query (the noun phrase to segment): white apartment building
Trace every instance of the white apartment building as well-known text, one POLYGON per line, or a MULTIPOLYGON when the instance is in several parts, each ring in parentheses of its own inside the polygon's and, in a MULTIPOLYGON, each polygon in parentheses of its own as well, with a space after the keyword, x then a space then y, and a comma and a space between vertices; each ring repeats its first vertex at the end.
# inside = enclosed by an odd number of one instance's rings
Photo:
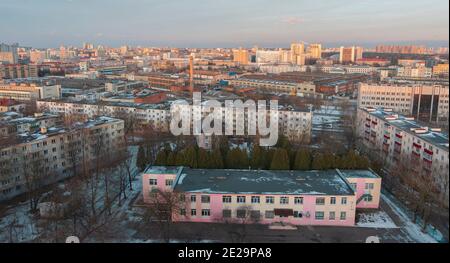
POLYGON ((412 85, 363 83, 360 83, 358 89, 358 107, 379 107, 392 108, 395 112, 407 115, 412 115, 421 120, 443 122, 447 122, 449 113, 449 87, 442 85, 426 85, 416 84, 412 85))
MULTIPOLYGON (((311 138, 312 124, 312 112, 308 111, 278 110, 278 129, 279 135, 283 135, 291 141, 306 143, 309 143, 311 138)), ((233 134, 238 136, 237 131, 242 131, 244 135, 248 134, 249 123, 253 123, 257 128, 258 118, 258 114, 249 114, 248 108, 240 112, 236 110, 232 111, 223 107, 219 110, 221 111, 222 120, 233 120, 233 134)), ((179 104, 175 104, 175 110, 180 115, 180 119, 185 120, 185 119, 192 120, 193 118, 193 114, 197 114, 202 116, 203 121, 208 115, 213 114, 212 111, 208 111, 200 106, 185 105, 179 104)), ((270 110, 267 110, 267 125, 271 117, 270 110)), ((223 128, 223 133, 225 133, 226 128, 223 128)))
POLYGON ((119 117, 122 115, 127 114, 139 121, 150 125, 154 128, 163 131, 168 131, 169 113, 167 109, 150 104, 124 103, 111 103, 103 104, 93 103, 82 101, 62 101, 47 100, 43 101, 37 101, 37 109, 40 111, 45 111, 60 114, 74 114, 87 116, 89 118, 97 116, 103 116, 119 117))
POLYGON ((73 175, 74 168, 78 170, 81 163, 91 165, 96 158, 105 158, 106 153, 111 153, 118 149, 122 146, 123 138, 124 121, 107 117, 101 117, 70 127, 55 127, 43 126, 37 131, 32 131, 16 135, 18 142, 13 142, 0 148, 0 201, 7 200, 31 190, 30 189, 30 182, 35 186, 41 187, 67 178, 73 175))
POLYGON ((358 109, 357 118, 357 133, 360 138, 363 145, 371 151, 378 152, 383 156, 389 165, 395 165, 400 162, 413 167, 415 172, 424 174, 430 176, 438 189, 441 196, 446 198, 448 205, 449 191, 449 141, 448 134, 444 134, 440 130, 422 126, 412 118, 396 114, 390 109, 363 107, 358 109))

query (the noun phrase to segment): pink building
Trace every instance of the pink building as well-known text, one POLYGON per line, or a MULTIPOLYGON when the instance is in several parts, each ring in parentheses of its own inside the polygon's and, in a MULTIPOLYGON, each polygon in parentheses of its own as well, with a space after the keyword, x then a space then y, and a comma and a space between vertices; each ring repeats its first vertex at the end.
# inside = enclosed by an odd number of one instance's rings
POLYGON ((143 175, 143 195, 145 202, 151 205, 156 198, 155 192, 175 192, 180 203, 173 215, 173 220, 183 222, 236 222, 269 224, 277 222, 289 223, 295 225, 314 225, 353 226, 355 222, 355 213, 357 208, 378 208, 381 183, 381 178, 371 171, 342 171, 338 170, 316 171, 273 171, 251 170, 213 170, 193 169, 182 167, 149 167, 143 175))

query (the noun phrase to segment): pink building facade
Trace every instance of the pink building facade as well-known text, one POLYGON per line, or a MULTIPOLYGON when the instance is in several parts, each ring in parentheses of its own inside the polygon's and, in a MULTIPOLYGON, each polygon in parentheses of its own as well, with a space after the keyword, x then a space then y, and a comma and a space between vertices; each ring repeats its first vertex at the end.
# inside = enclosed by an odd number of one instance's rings
POLYGON ((143 194, 144 202, 151 204, 156 190, 165 192, 172 191, 179 196, 180 203, 173 215, 173 220, 181 222, 225 222, 269 224, 280 222, 299 225, 353 226, 355 221, 356 208, 378 208, 381 179, 371 171, 355 171, 349 172, 336 170, 326 171, 262 171, 240 170, 204 170, 179 167, 150 167, 143 175, 143 194), (369 192, 364 190, 368 182, 374 185, 368 185, 373 196, 369 198, 369 192))

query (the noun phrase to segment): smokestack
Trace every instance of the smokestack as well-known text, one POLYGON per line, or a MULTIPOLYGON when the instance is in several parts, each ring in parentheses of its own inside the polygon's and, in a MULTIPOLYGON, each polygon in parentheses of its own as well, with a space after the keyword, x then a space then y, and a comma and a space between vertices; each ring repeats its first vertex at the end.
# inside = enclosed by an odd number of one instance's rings
POLYGON ((194 61, 193 61, 194 59, 192 55, 190 55, 189 60, 189 78, 190 92, 193 93, 194 91, 194 61))

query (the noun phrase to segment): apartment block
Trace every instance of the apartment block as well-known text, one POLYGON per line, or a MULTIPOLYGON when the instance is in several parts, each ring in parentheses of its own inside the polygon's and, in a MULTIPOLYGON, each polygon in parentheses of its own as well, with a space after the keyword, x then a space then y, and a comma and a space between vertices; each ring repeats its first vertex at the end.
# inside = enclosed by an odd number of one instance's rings
POLYGON ((1 65, 0 63, 0 79, 8 79, 27 78, 38 77, 38 67, 37 65, 29 64, 25 65, 19 64, 9 64, 1 65))
POLYGON ((77 123, 70 127, 54 126, 46 126, 42 125, 36 129, 21 133, 16 133, 15 138, 10 139, 9 143, 1 145, 0 152, 0 201, 7 200, 31 190, 30 182, 35 187, 41 187, 67 178, 73 175, 74 169, 80 169, 79 165, 92 165, 96 158, 105 158, 98 152, 107 153, 112 153, 123 145, 123 137, 124 121, 106 117, 99 117, 83 123, 77 123))
POLYGON ((181 222, 217 223, 224 222, 269 224, 279 222, 297 225, 353 226, 355 222, 355 213, 358 208, 378 208, 381 184, 381 178, 371 171, 347 171, 343 170, 315 171, 275 171, 253 170, 214 170, 192 169, 184 167, 148 167, 142 176, 143 184, 143 201, 151 206, 161 192, 172 193, 178 196, 180 201, 172 215, 174 221, 181 222))
POLYGON ((363 107, 358 109, 357 118, 357 133, 360 138, 363 145, 371 151, 378 152, 384 157, 387 162, 389 167, 395 167, 395 165, 402 163, 415 168, 415 172, 424 174, 432 179, 441 196, 445 197, 448 204, 449 168, 449 141, 448 134, 443 133, 440 129, 436 129, 425 127, 410 117, 406 117, 395 113, 391 109, 379 108, 363 107))
POLYGON ((241 78, 229 80, 229 84, 236 87, 245 87, 243 88, 252 87, 262 91, 279 93, 288 94, 302 95, 307 96, 315 96, 315 86, 313 82, 307 82, 309 81, 302 82, 280 81, 271 80, 265 79, 261 79, 241 77, 241 78))

